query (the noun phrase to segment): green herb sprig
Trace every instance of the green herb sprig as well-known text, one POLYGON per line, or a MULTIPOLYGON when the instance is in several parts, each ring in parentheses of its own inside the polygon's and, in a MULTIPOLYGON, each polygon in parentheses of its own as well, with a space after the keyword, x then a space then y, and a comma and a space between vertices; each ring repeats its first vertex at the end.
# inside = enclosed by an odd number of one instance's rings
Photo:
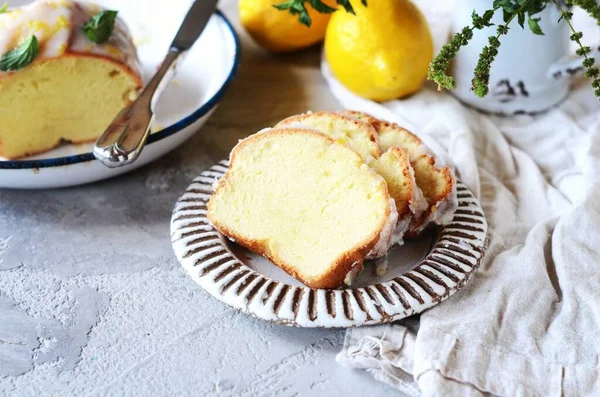
POLYGON ((451 40, 441 48, 439 55, 434 58, 427 72, 427 78, 438 85, 438 90, 444 89, 452 89, 456 88, 456 83, 453 77, 446 74, 450 62, 456 55, 460 48, 467 45, 472 38, 474 29, 480 30, 486 27, 492 26, 491 19, 493 16, 495 9, 486 11, 483 16, 479 16, 474 10, 472 14, 472 26, 464 27, 462 31, 455 33, 451 40))
POLYGON ((0 57, 0 71, 6 72, 19 70, 24 68, 33 62, 39 52, 39 44, 35 35, 33 35, 19 46, 11 51, 0 57))
MULTIPOLYGON (((573 13, 567 10, 564 10, 560 4, 556 0, 552 0, 558 8, 561 15, 561 19, 564 19, 568 25, 572 33, 570 39, 576 43, 580 47, 576 50, 576 54, 583 57, 582 66, 586 69, 585 73, 585 77, 592 80, 591 86, 595 89, 593 94, 597 97, 600 97, 600 78, 599 80, 600 71, 595 65, 595 59, 588 57, 592 49, 588 46, 584 46, 581 41, 583 34, 576 31, 571 22, 573 13)), ((596 11, 589 9, 593 12, 596 11)))
MULTIPOLYGON (((572 32, 570 39, 579 45, 576 54, 583 57, 582 66, 586 69, 585 76, 592 80, 591 84, 594 89, 595 96, 600 97, 600 69, 594 65, 595 59, 589 56, 592 48, 583 45, 581 41, 583 34, 575 30, 571 22, 573 14, 570 9, 564 9, 558 0, 495 0, 493 4, 494 8, 485 12, 489 12, 501 8, 503 13, 504 25, 498 25, 497 34, 488 38, 489 44, 483 48, 477 64, 472 82, 472 89, 477 96, 483 97, 489 93, 489 75, 491 66, 497 54, 501 44, 500 37, 508 33, 509 24, 516 18, 522 29, 526 18, 528 27, 532 33, 539 35, 544 34, 539 24, 540 19, 533 16, 543 10, 551 2, 555 4, 561 15, 559 21, 564 19, 572 32)), ((442 49, 430 65, 427 75, 428 79, 436 83, 439 89, 452 89, 456 86, 452 78, 446 75, 446 71, 450 62, 455 56, 458 49, 456 44, 451 39, 442 49)), ((600 24, 600 7, 595 0, 565 0, 567 7, 578 6, 584 10, 600 24)))
POLYGON ((508 33, 511 22, 515 19, 523 29, 526 17, 529 29, 535 34, 544 35, 538 23, 540 19, 533 16, 545 8, 544 0, 494 0, 493 8, 484 12, 483 16, 479 16, 475 11, 472 15, 472 26, 465 27, 461 33, 457 34, 447 43, 443 46, 440 52, 430 64, 427 74, 427 78, 437 84, 439 90, 444 89, 454 89, 456 84, 453 78, 446 74, 450 63, 461 47, 467 45, 472 36, 472 32, 476 29, 480 30, 493 25, 490 21, 498 10, 502 10, 504 24, 497 25, 496 34, 488 38, 488 44, 482 50, 476 66, 471 84, 471 88, 475 94, 481 97, 487 95, 489 88, 490 69, 499 51, 501 44, 500 38, 508 33))
MULTIPOLYGON (((579 7, 585 11, 600 24, 600 4, 597 3, 596 0, 572 0, 570 1, 565 1, 566 5, 570 6, 574 5, 579 7)), ((559 5, 559 9, 563 10, 562 9, 559 5)))
MULTIPOLYGON (((299 22, 309 27, 311 26, 312 22, 307 10, 306 2, 315 10, 320 13, 324 13, 329 14, 335 12, 337 8, 330 7, 321 0, 289 0, 280 4, 273 5, 276 9, 284 11, 286 10, 292 15, 298 15, 299 22)), ((336 0, 337 4, 343 7, 345 11, 355 15, 354 9, 349 0, 336 0)), ((365 6, 367 6, 367 0, 361 0, 361 3, 365 6)))
POLYGON ((103 44, 107 42, 112 34, 114 27, 118 11, 107 10, 99 12, 93 16, 81 26, 88 39, 97 44, 103 44))
POLYGON ((8 2, 6 2, 1 6, 0 7, 0 14, 1 14, 5 13, 8 9, 9 5, 8 2))
MULTIPOLYGON (((447 74, 450 63, 461 48, 467 45, 473 37, 473 32, 494 25, 491 21, 496 12, 502 10, 504 24, 499 24, 496 29, 496 34, 488 37, 488 44, 483 48, 478 60, 471 83, 471 89, 478 97, 485 97, 489 91, 489 81, 491 67, 499 51, 501 44, 501 37, 507 34, 514 18, 523 30, 527 19, 527 26, 532 33, 538 35, 544 35, 539 23, 541 18, 534 16, 542 11, 551 3, 557 7, 561 15, 559 21, 564 19, 572 32, 570 39, 578 45, 577 55, 583 57, 582 65, 585 70, 585 76, 592 80, 591 85, 595 89, 594 94, 600 98, 600 70, 595 64, 595 59, 590 56, 591 48, 582 44, 583 34, 575 29, 571 22, 573 14, 570 9, 574 6, 580 7, 600 24, 600 4, 595 0, 494 0, 492 8, 480 15, 473 11, 471 24, 455 34, 441 49, 437 56, 430 63, 427 73, 427 79, 437 84, 438 90, 456 88, 456 83, 453 77, 447 74)), ((327 13, 336 11, 319 0, 288 0, 287 2, 273 6, 281 10, 287 10, 293 15, 299 15, 299 21, 309 27, 311 22, 305 3, 309 3, 317 11, 327 13)), ((348 0, 335 0, 347 11, 354 14, 354 10, 348 0)), ((367 5, 366 0, 361 0, 362 4, 367 5)))

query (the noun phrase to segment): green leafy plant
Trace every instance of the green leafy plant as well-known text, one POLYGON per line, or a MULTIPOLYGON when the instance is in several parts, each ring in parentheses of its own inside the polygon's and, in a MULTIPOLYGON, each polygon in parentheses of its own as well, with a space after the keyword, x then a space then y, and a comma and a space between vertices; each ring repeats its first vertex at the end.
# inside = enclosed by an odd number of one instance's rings
POLYGON ((82 28, 88 38, 93 42, 97 44, 102 44, 108 41, 113 31, 118 11, 105 10, 100 12, 99 12, 82 25, 82 28))
POLYGON ((0 7, 0 14, 4 13, 8 10, 8 6, 9 6, 7 2, 5 3, 1 6, 0 7))
MULTIPOLYGON (((456 88, 456 83, 453 77, 447 74, 450 63, 455 57, 460 48, 467 45, 472 38, 474 30, 480 30, 494 25, 491 21, 496 12, 502 12, 503 23, 497 25, 495 34, 488 38, 488 44, 482 49, 476 66, 471 84, 471 88, 477 96, 484 97, 489 93, 489 87, 490 69, 501 46, 501 37, 507 34, 515 20, 523 30, 527 20, 527 27, 533 34, 544 35, 539 23, 541 18, 535 17, 550 4, 554 4, 559 11, 561 16, 559 20, 565 20, 571 31, 570 39, 578 45, 577 55, 583 57, 582 65, 585 70, 585 76, 592 80, 591 84, 597 97, 600 97, 600 70, 595 65, 595 59, 590 56, 591 48, 582 44, 583 34, 575 29, 571 22, 573 14, 571 10, 574 5, 584 10, 600 24, 600 5, 594 0, 494 0, 492 7, 480 15, 474 11, 471 16, 471 25, 465 27, 454 35, 442 48, 439 53, 431 62, 427 72, 427 79, 437 84, 439 90, 456 88)), ((298 15, 301 23, 310 26, 310 19, 307 12, 306 3, 310 4, 316 11, 330 13, 336 11, 319 0, 290 0, 274 6, 281 10, 287 10, 293 15, 298 15)), ((336 0, 343 8, 354 15, 354 11, 348 0, 336 0)), ((366 0, 361 1, 366 6, 366 0)))
POLYGON ((34 34, 19 46, 11 51, 0 57, 0 71, 16 71, 24 68, 33 62, 39 52, 39 44, 35 35, 34 34))
POLYGON ((595 95, 600 97, 600 80, 598 79, 600 72, 594 65, 594 58, 589 58, 590 47, 584 46, 581 41, 583 34, 576 31, 571 23, 572 15, 571 6, 579 6, 600 22, 600 7, 592 0, 573 0, 562 3, 557 0, 495 0, 492 9, 488 10, 481 16, 473 12, 471 26, 467 26, 460 32, 456 33, 450 41, 444 45, 440 52, 431 63, 427 75, 428 79, 436 83, 439 89, 454 89, 456 85, 454 79, 446 74, 450 61, 454 58, 460 47, 467 45, 475 29, 481 29, 491 25, 490 20, 496 12, 502 11, 504 24, 498 24, 495 36, 488 37, 488 45, 483 48, 476 66, 472 83, 472 91, 481 98, 488 94, 490 68, 499 50, 501 43, 500 38, 509 32, 511 22, 516 19, 521 28, 525 28, 525 20, 527 20, 527 25, 533 34, 542 35, 544 34, 539 25, 540 18, 534 16, 545 9, 551 2, 558 8, 562 19, 566 21, 572 31, 571 40, 577 43, 578 47, 577 54, 584 57, 583 66, 586 70, 585 76, 592 79, 592 85, 595 89, 595 95))
MULTIPOLYGON (((283 11, 287 10, 292 15, 298 15, 299 22, 309 27, 310 27, 312 22, 308 13, 307 4, 318 12, 331 14, 336 11, 336 8, 330 7, 321 0, 289 0, 279 4, 275 4, 274 7, 283 11)), ((337 4, 344 8, 345 11, 355 15, 354 9, 349 0, 336 0, 337 4)), ((361 0, 361 3, 366 6, 367 4, 367 0, 361 0)))

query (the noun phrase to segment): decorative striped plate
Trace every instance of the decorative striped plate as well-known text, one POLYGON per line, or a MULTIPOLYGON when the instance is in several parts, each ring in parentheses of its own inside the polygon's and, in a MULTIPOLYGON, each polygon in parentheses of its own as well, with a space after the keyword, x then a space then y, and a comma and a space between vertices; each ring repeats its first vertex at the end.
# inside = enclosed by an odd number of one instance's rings
POLYGON ((213 191, 212 184, 227 171, 228 161, 222 161, 196 178, 176 204, 171 221, 172 243, 178 260, 199 285, 221 301, 259 318, 288 325, 307 327, 349 327, 391 322, 423 311, 443 301, 463 287, 477 269, 484 254, 486 246, 487 222, 477 199, 461 182, 457 186, 459 206, 451 223, 444 227, 431 229, 418 238, 392 248, 386 257, 377 263, 365 264, 365 269, 350 289, 341 290, 312 289, 305 286, 265 259, 228 240, 211 225, 207 217, 207 203, 213 191), (388 270, 382 274, 379 270, 387 264, 388 270))

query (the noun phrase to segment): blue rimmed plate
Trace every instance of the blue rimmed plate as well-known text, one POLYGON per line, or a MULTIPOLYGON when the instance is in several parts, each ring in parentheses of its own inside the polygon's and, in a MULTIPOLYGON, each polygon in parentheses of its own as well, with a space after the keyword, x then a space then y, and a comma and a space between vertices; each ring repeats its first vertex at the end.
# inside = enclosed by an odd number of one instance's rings
MULTIPOLYGON (((146 146, 139 159, 133 164, 115 169, 109 169, 96 160, 91 152, 93 144, 65 145, 46 153, 14 161, 0 159, 0 188, 18 188, 27 189, 65 187, 88 183, 116 176, 147 164, 182 144, 202 126, 217 106, 226 89, 236 74, 240 56, 240 44, 232 25, 222 13, 217 10, 203 33, 178 69, 177 76, 162 96, 156 108, 156 121, 146 146)), ((145 77, 150 77, 158 66, 190 5, 191 0, 171 0, 166 8, 164 2, 156 0, 147 1, 142 5, 138 1, 106 0, 97 3, 109 8, 119 10, 119 15, 127 22, 137 46, 145 77)), ((11 1, 11 6, 16 6, 28 1, 11 1)))

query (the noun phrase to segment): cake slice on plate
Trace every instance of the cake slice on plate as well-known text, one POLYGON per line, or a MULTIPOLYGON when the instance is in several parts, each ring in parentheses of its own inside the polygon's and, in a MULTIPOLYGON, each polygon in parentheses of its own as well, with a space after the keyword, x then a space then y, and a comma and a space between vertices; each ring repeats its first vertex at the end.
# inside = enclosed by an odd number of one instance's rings
POLYGON ((64 0, 40 0, 18 8, 11 8, 0 15, 0 156, 13 159, 50 150, 65 141, 76 143, 94 141, 105 129, 121 109, 131 103, 142 85, 135 47, 123 22, 116 18, 113 30, 103 32, 107 37, 94 36, 95 28, 91 27, 88 32, 94 40, 107 42, 96 43, 90 39, 83 28, 86 23, 96 21, 104 27, 114 18, 114 13, 107 13, 95 5, 64 0))
POLYGON ((429 224, 434 223, 442 225, 449 223, 457 207, 456 179, 449 167, 437 167, 436 158, 432 151, 414 134, 396 124, 378 119, 365 113, 353 111, 344 111, 342 113, 371 124, 377 132, 382 150, 388 150, 394 147, 402 148, 407 150, 414 170, 416 182, 426 198, 428 205, 427 210, 418 218, 411 222, 407 235, 413 237, 421 233, 429 224))
MULTIPOLYGON (((390 196, 394 199, 398 213, 398 223, 394 236, 394 242, 401 243, 403 235, 412 219, 420 219, 425 210, 427 205, 415 181, 414 173, 406 150, 395 148, 382 152, 376 130, 369 124, 354 118, 331 112, 318 112, 316 113, 308 113, 289 117, 277 124, 277 128, 296 126, 315 129, 329 136, 337 142, 348 146, 357 152, 369 166, 384 178, 388 185, 390 196)), ((373 258, 385 255, 386 251, 376 254, 373 258)))
POLYGON ((390 198, 385 181, 365 164, 358 154, 321 133, 304 129, 291 128, 267 130, 241 141, 231 152, 229 170, 216 186, 216 190, 208 204, 208 217, 217 229, 238 243, 264 256, 307 285, 314 288, 337 288, 361 270, 363 261, 374 250, 388 249, 397 217, 394 202, 390 198))
POLYGON ((321 111, 314 113, 310 112, 303 114, 288 117, 277 124, 275 128, 281 128, 294 127, 315 129, 327 135, 337 142, 348 146, 357 152, 368 165, 383 154, 379 144, 378 136, 374 128, 368 124, 357 120, 330 112, 321 111))

